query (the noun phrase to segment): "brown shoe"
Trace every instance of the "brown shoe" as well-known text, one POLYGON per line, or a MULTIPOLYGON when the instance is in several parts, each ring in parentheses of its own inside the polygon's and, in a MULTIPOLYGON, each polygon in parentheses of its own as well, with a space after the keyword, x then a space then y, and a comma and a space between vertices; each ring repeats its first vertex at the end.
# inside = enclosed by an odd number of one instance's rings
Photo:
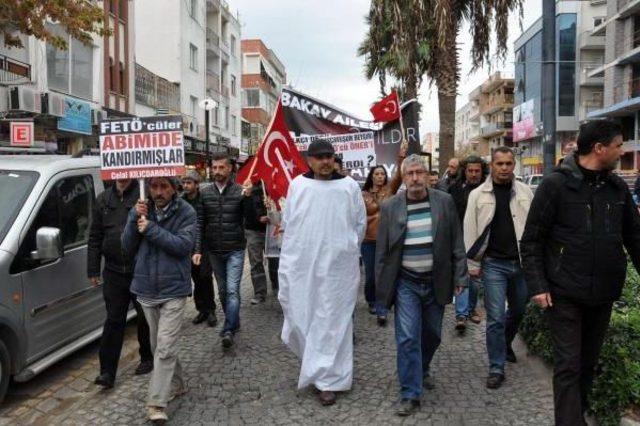
POLYGON ((474 310, 474 311, 471 312, 469 318, 473 323, 478 324, 481 322, 481 317, 478 312, 474 310))
POLYGON ((334 392, 330 391, 321 391, 318 395, 318 399, 322 406, 329 406, 335 404, 336 400, 336 395, 334 392))

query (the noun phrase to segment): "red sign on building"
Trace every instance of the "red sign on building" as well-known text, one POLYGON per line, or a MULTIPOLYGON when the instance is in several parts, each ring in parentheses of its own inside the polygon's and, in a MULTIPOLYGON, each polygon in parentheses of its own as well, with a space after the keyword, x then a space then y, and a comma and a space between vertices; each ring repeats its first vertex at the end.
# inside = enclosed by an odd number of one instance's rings
POLYGON ((30 147, 33 145, 34 135, 34 122, 10 122, 10 145, 14 147, 30 147))

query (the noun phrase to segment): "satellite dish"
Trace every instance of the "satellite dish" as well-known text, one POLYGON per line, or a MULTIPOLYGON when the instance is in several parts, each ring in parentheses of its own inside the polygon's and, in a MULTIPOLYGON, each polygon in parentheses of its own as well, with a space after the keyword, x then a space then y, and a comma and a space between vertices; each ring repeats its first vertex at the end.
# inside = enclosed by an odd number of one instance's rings
POLYGON ((208 111, 213 109, 217 107, 218 106, 218 102, 210 98, 202 99, 199 103, 199 107, 203 109, 208 111))

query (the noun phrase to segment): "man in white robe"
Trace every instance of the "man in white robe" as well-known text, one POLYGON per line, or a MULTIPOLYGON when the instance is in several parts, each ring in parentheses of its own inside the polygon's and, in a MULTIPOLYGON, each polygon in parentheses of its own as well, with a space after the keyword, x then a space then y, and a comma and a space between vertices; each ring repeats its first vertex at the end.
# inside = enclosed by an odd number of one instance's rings
POLYGON ((360 279, 359 254, 366 227, 366 211, 359 185, 353 179, 334 172, 334 150, 330 141, 318 140, 310 144, 307 154, 312 172, 296 177, 290 184, 282 221, 283 238, 279 270, 279 298, 284 314, 282 341, 302 360, 298 388, 314 385, 319 392, 318 397, 322 405, 332 405, 336 398, 335 392, 349 390, 352 384, 353 362, 353 329, 352 316, 355 306, 360 279))

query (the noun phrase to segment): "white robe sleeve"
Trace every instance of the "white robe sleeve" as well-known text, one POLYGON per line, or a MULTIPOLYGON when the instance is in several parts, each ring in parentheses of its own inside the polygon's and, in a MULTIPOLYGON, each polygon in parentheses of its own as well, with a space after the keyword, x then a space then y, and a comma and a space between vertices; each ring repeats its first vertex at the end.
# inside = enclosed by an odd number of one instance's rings
POLYGON ((367 221, 366 208, 363 197, 358 184, 354 182, 355 184, 353 191, 352 197, 354 205, 354 215, 353 222, 355 226, 358 237, 358 245, 360 246, 364 239, 366 231, 367 221))

